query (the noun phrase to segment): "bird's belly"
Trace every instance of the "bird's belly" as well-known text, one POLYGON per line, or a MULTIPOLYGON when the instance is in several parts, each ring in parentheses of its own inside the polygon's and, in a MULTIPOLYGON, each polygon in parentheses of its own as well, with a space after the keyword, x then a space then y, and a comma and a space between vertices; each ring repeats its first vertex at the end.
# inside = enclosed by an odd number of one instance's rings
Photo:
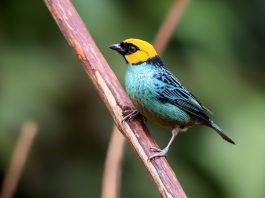
POLYGON ((147 118, 165 127, 172 128, 174 128, 177 124, 173 122, 171 122, 166 119, 164 119, 162 118, 152 111, 149 110, 145 108, 141 105, 135 101, 136 102, 133 102, 138 111, 142 114, 147 118))
POLYGON ((142 101, 133 100, 133 102, 135 106, 141 114, 142 114, 149 119, 165 127, 172 128, 176 127, 177 126, 189 126, 194 124, 189 114, 182 110, 177 107, 170 104, 164 104, 159 101, 153 102, 155 101, 148 103, 150 104, 143 104, 142 101))

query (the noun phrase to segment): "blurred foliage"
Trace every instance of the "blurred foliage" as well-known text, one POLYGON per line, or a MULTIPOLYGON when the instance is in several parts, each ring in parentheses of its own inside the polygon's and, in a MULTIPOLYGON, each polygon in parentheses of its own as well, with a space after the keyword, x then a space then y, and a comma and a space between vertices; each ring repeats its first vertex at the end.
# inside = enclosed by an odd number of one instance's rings
MULTIPOLYGON (((26 5, 24 1, 14 0, 0 0, 0 172, 1 182, 9 162, 20 128, 25 121, 33 118, 39 124, 40 130, 18 187, 17 197, 63 197, 67 198, 96 197, 100 196, 103 165, 112 126, 111 117, 85 74, 42 1, 29 0, 26 5)), ((227 1, 207 0, 195 1, 190 3, 163 57, 168 66, 189 89, 208 107, 215 113, 214 118, 237 142, 236 146, 229 145, 221 139, 210 129, 203 127, 195 127, 177 138, 168 159, 189 197, 265 197, 264 185, 265 179, 265 143, 264 122, 265 100, 265 55, 265 0, 255 0, 251 2, 235 0, 227 1)), ((126 67, 124 61, 119 55, 108 49, 109 45, 130 37, 134 37, 152 41, 169 8, 173 1, 148 0, 144 1, 136 0, 127 1, 117 0, 77 0, 73 2, 99 47, 122 83, 126 67)), ((128 145, 125 154, 121 197, 159 197, 147 173, 128 145)), ((170 131, 148 122, 156 140, 163 148, 170 136, 170 131)))

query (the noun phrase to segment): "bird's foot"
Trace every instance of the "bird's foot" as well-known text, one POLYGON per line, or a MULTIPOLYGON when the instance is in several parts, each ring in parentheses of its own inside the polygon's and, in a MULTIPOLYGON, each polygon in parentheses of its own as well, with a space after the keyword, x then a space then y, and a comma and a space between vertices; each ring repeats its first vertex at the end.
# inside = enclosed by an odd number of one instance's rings
POLYGON ((151 146, 150 151, 155 152, 161 152, 162 150, 162 149, 154 147, 152 147, 151 146))
POLYGON ((166 157, 169 149, 170 148, 166 147, 163 149, 162 150, 158 148, 152 147, 149 149, 154 152, 158 152, 155 154, 151 155, 148 159, 148 161, 150 161, 155 158, 158 157, 166 157))
POLYGON ((135 108, 131 108, 123 110, 123 117, 122 122, 126 121, 130 121, 134 119, 136 117, 140 115, 140 112, 135 108))
POLYGON ((172 135, 170 140, 165 148, 161 150, 162 149, 154 148, 153 147, 149 149, 152 150, 150 151, 157 152, 157 153, 152 155, 148 158, 148 162, 149 161, 157 157, 163 157, 167 156, 167 154, 172 143, 177 135, 180 131, 185 129, 186 128, 180 129, 179 127, 175 127, 172 131, 172 135))

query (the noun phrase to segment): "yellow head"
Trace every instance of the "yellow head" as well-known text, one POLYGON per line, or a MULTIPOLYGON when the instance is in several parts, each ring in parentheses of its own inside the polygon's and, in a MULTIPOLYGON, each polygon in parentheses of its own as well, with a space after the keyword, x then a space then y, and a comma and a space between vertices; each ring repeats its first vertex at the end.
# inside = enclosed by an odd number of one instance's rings
POLYGON ((157 56, 156 50, 154 48, 151 44, 143 40, 130 38, 131 39, 127 39, 122 42, 118 44, 111 45, 110 48, 117 51, 124 57, 127 62, 133 64, 137 64, 143 62, 144 62, 157 56))

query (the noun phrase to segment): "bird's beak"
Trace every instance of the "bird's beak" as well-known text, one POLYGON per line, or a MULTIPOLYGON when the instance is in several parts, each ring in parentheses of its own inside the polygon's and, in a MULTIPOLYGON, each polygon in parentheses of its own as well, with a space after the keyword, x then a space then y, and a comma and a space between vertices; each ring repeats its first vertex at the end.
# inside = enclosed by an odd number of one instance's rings
POLYGON ((109 47, 109 48, 114 50, 120 53, 120 54, 124 54, 125 53, 124 49, 119 45, 121 44, 114 44, 110 46, 109 47))

